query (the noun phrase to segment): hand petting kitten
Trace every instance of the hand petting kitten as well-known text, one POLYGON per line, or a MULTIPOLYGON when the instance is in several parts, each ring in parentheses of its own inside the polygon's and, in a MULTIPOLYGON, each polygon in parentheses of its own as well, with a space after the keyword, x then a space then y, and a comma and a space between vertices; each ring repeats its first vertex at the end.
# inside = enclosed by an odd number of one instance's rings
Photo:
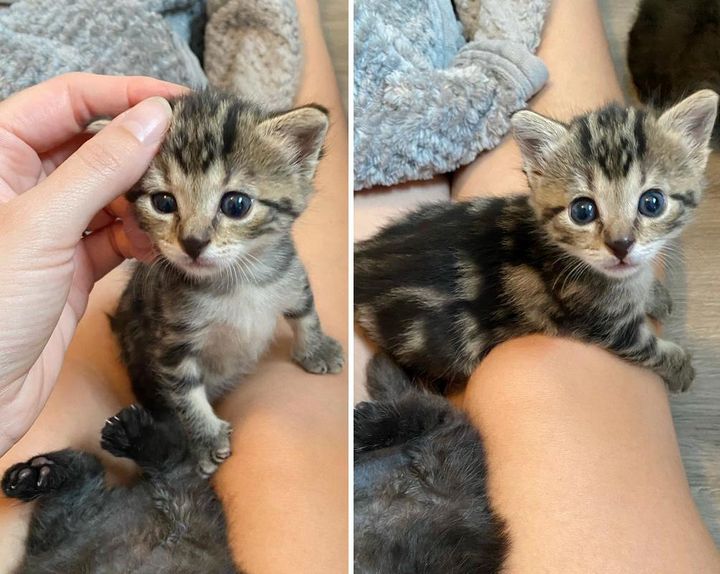
POLYGON ((0 254, 0 301, 4 302, 0 328, 0 455, 24 434, 41 410, 56 381, 64 354, 85 308, 90 290, 96 281, 126 257, 144 254, 141 234, 114 219, 124 214, 124 199, 116 200, 141 177, 155 154, 169 122, 170 109, 163 97, 177 96, 184 91, 182 87, 148 78, 105 77, 88 74, 67 74, 30 88, 0 102, 0 227, 4 244, 0 254), (99 115, 117 116, 107 129, 91 139, 84 131, 87 123, 99 115), (83 238, 86 229, 95 231, 83 238))

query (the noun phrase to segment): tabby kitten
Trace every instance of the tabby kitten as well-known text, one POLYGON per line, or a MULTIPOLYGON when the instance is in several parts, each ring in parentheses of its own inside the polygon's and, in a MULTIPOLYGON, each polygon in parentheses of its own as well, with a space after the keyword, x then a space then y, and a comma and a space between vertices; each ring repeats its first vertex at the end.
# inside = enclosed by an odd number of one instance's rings
POLYGON ((184 431, 171 421, 157 422, 143 409, 132 405, 107 421, 102 432, 102 447, 113 455, 134 460, 142 470, 141 478, 133 486, 112 488, 105 485, 103 468, 96 457, 88 453, 67 449, 34 457, 7 470, 2 480, 2 489, 6 496, 26 502, 36 500, 32 513, 25 555, 15 574, 122 573, 151 574, 194 574, 200 572, 219 574, 239 574, 240 570, 234 565, 228 544, 225 519, 221 504, 207 480, 197 475, 197 463, 188 447, 184 431))
POLYGON ((374 341, 400 363, 436 386, 463 383, 479 362, 498 343, 529 333, 568 336, 600 345, 627 360, 655 370, 673 392, 687 389, 695 376, 688 353, 675 343, 656 337, 646 315, 663 321, 672 307, 668 292, 653 276, 652 262, 670 239, 678 235, 696 208, 703 188, 708 144, 716 114, 718 95, 703 89, 658 116, 642 110, 611 105, 564 124, 525 110, 515 114, 512 121, 515 138, 520 147, 531 190, 530 196, 479 199, 469 202, 426 206, 357 245, 355 257, 355 302, 357 319, 374 341))
POLYGON ((464 415, 442 397, 419 390, 396 365, 383 356, 376 356, 368 365, 368 387, 373 400, 357 405, 354 416, 354 573, 359 574, 487 574, 499 572, 508 549, 508 542, 504 521, 494 513, 487 498, 485 455, 480 436, 464 415))
POLYGON ((312 182, 328 126, 327 111, 311 105, 282 113, 269 113, 254 104, 209 90, 174 100, 172 122, 162 148, 138 186, 128 194, 140 227, 149 234, 159 255, 154 264, 139 264, 121 298, 113 323, 137 398, 155 413, 174 412, 180 417, 197 448, 201 471, 210 474, 230 453, 230 425, 216 416, 210 404, 253 371, 274 336, 278 315, 283 315, 292 325, 295 335, 292 357, 307 371, 315 373, 336 373, 344 366, 340 343, 323 333, 304 266, 296 255, 290 227, 304 209, 313 190, 312 182))

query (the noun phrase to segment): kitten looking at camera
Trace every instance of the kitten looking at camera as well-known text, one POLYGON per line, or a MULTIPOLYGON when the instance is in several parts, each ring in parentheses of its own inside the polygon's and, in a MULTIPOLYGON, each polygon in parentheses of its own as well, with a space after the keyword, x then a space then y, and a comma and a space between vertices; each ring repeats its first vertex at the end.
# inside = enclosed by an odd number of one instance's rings
POLYGON ((572 337, 604 347, 628 361, 650 368, 662 377, 671 391, 687 390, 695 375, 688 353, 678 345, 656 336, 646 316, 662 320, 670 313, 671 301, 665 287, 653 277, 652 262, 690 220, 705 185, 704 175, 719 96, 703 89, 661 114, 611 105, 563 124, 527 110, 516 113, 512 120, 515 139, 520 146, 531 195, 483 199, 468 202, 425 206, 357 245, 355 256, 355 303, 357 320, 376 343, 402 365, 437 387, 464 383, 479 362, 496 344, 522 335, 536 333, 572 337))
POLYGON ((340 343, 323 333, 306 272, 296 253, 290 228, 305 208, 313 190, 312 182, 328 127, 327 111, 311 105, 280 113, 270 113, 253 104, 228 95, 205 91, 181 97, 173 102, 173 118, 165 141, 145 176, 128 196, 140 227, 150 235, 159 256, 152 264, 139 264, 123 294, 112 322, 136 395, 154 414, 171 411, 179 416, 199 453, 200 469, 211 474, 230 453, 229 424, 216 416, 210 404, 252 372, 273 338, 278 317, 283 315, 294 329, 293 359, 311 373, 336 373, 344 367, 340 343))

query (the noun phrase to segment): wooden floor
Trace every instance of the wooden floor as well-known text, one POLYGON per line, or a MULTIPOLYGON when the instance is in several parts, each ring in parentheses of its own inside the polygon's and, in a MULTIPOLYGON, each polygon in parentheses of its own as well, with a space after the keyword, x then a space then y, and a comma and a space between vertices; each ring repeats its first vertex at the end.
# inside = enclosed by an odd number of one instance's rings
MULTIPOLYGON (((686 231, 681 240, 684 264, 676 261, 669 273, 669 282, 676 310, 667 330, 669 337, 684 341, 693 354, 698 376, 694 385, 688 393, 672 398, 672 407, 678 436, 689 481, 702 514, 716 541, 720 545, 720 276, 720 154, 716 153, 711 158, 709 177, 711 184, 698 210, 697 219, 686 231)), ((615 65, 629 99, 635 99, 626 63, 626 46, 628 33, 634 21, 639 0, 600 0, 615 65)))

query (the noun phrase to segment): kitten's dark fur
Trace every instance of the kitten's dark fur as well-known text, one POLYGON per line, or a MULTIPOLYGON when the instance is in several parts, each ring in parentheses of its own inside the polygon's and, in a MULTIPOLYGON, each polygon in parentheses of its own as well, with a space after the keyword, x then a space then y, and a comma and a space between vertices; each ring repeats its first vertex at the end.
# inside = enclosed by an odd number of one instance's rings
POLYGON ((291 233, 293 224, 305 208, 313 191, 313 179, 329 124, 326 111, 312 105, 284 112, 268 112, 255 104, 212 91, 202 91, 173 100, 173 119, 162 147, 138 186, 128 195, 140 227, 147 232, 160 255, 152 264, 139 264, 123 294, 112 322, 135 392, 140 402, 156 414, 167 411, 177 414, 193 439, 202 471, 210 475, 230 453, 230 424, 215 416, 211 404, 251 374, 273 339, 278 319, 284 316, 294 329, 293 359, 310 373, 335 373, 343 369, 343 353, 340 344, 323 332, 305 268, 296 253, 291 233), (241 198, 246 209, 231 215, 225 202, 230 197, 241 198))
POLYGON ((652 261, 690 219, 703 191, 709 139, 717 107, 717 95, 707 89, 693 95, 658 117, 640 110, 610 106, 578 118, 566 125, 525 110, 513 116, 514 135, 520 146, 532 194, 426 206, 381 230, 375 237, 357 244, 355 258, 355 303, 357 320, 382 349, 420 378, 439 387, 464 381, 493 346, 520 335, 535 333, 574 337, 603 347, 632 362, 655 370, 673 391, 686 390, 695 376, 688 353, 676 344, 656 336, 645 315, 661 320, 670 312, 670 297, 661 283, 653 279, 652 261), (662 195, 665 208, 653 218, 640 213, 641 199, 649 191, 662 195), (577 201, 592 202, 597 218, 583 225, 572 217, 572 207, 577 201))
MULTIPOLYGON (((641 3, 637 18, 629 35, 628 48, 628 64, 640 98, 643 102, 662 107, 671 105, 694 91, 705 88, 720 92, 720 0, 645 0, 641 3)), ((716 124, 713 133, 713 143, 716 148, 720 144, 720 125, 716 124)))
POLYGON ((102 447, 113 455, 134 460, 143 472, 137 483, 129 487, 109 487, 105 484, 103 467, 94 455, 74 450, 63 450, 34 457, 7 470, 2 481, 2 489, 7 496, 26 502, 36 500, 31 519, 26 555, 16 574, 117 574, 121 573, 148 574, 239 574, 240 570, 234 565, 228 544, 225 519, 220 502, 206 479, 201 478, 181 427, 169 421, 157 422, 142 407, 130 406, 108 420, 102 432, 102 447))
POLYGON ((486 492, 485 454, 479 434, 464 416, 444 398, 418 389, 397 366, 384 356, 376 356, 368 367, 368 388, 374 401, 358 404, 354 417, 354 523, 355 574, 487 574, 499 572, 507 552, 508 542, 503 521, 492 511, 486 492))

